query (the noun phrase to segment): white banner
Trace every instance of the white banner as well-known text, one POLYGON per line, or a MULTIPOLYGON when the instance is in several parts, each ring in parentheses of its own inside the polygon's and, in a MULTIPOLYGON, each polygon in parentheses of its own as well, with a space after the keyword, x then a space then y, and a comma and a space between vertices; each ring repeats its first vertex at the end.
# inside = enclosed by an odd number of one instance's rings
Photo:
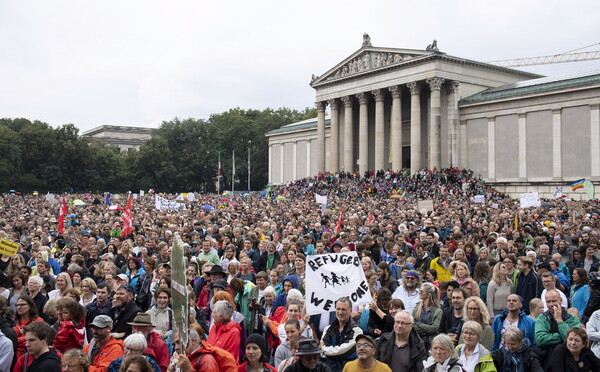
POLYGON ((327 204, 327 196, 320 195, 315 193, 316 203, 321 204, 327 204))
POLYGON ((485 201, 485 196, 483 195, 475 195, 472 199, 474 203, 484 203, 485 201))
POLYGON ((433 211, 434 209, 434 204, 433 200, 420 200, 418 201, 417 202, 417 208, 419 212, 424 213, 428 212, 429 211, 433 211))
POLYGON ((169 200, 158 195, 155 195, 155 205, 156 209, 161 211, 168 210, 186 210, 186 205, 175 200, 169 200))
POLYGON ((520 208, 538 207, 542 204, 541 203, 538 192, 534 192, 530 193, 520 194, 520 208))
POLYGON ((352 302, 353 306, 366 305, 371 303, 372 299, 368 284, 365 277, 359 258, 356 252, 346 252, 342 253, 336 253, 307 256, 306 277, 306 301, 307 313, 312 315, 335 311, 335 302, 341 297, 348 296, 352 302))

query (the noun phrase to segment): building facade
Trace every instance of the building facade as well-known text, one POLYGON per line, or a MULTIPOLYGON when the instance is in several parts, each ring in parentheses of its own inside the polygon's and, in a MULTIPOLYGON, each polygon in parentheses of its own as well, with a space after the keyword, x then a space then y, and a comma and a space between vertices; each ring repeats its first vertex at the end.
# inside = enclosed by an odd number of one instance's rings
POLYGON ((107 125, 103 125, 82 133, 82 137, 87 139, 91 142, 99 142, 111 145, 116 145, 120 151, 127 151, 131 149, 137 149, 148 140, 151 138, 153 128, 138 127, 107 125))
POLYGON ((572 178, 597 177, 592 169, 600 164, 598 149, 598 108, 600 97, 593 73, 558 79, 543 78, 534 74, 451 56, 439 51, 435 42, 424 50, 384 48, 373 47, 366 34, 360 49, 319 77, 314 76, 310 84, 316 91, 318 118, 288 125, 268 133, 269 145, 269 182, 279 184, 325 171, 333 172, 358 170, 362 174, 368 170, 409 168, 413 173, 425 167, 432 169, 452 166, 473 169, 488 181, 515 193, 536 189, 544 193, 555 191, 551 183, 562 184, 572 178), (584 128, 588 145, 577 147, 584 128), (546 157, 536 166, 538 152, 546 157), (578 157, 587 159, 570 165, 578 157), (548 189, 538 189, 543 183, 548 189))

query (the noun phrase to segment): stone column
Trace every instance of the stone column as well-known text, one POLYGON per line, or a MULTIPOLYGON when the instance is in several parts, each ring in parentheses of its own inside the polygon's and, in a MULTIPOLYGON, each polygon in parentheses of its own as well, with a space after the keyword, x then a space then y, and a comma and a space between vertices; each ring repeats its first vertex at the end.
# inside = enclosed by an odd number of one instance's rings
POLYGON ((271 183, 273 182, 272 174, 273 160, 273 145, 270 143, 268 147, 268 156, 269 160, 268 175, 268 182, 271 183))
POLYGON ((426 81, 430 88, 430 108, 429 131, 429 169, 441 169, 441 96, 440 92, 444 79, 438 77, 434 77, 426 80, 426 81))
POLYGON ((376 105, 375 106, 375 170, 383 170, 385 167, 385 148, 384 125, 384 102, 385 94, 382 89, 378 89, 371 92, 375 98, 376 105))
POLYGON ((552 109, 553 118, 552 122, 553 122, 552 138, 553 148, 553 180, 562 180, 562 171, 561 167, 562 163, 561 144, 561 109, 552 109))
POLYGON ((353 163, 353 123, 353 114, 352 110, 353 102, 353 98, 350 96, 346 96, 341 99, 344 105, 344 171, 349 172, 353 172, 354 168, 353 163))
POLYGON ((284 142, 280 143, 280 184, 283 184, 284 182, 284 142))
POLYGON ((459 138, 460 145, 459 148, 459 166, 462 170, 468 168, 467 159, 467 120, 462 120, 464 121, 460 121, 459 138))
POLYGON ((496 166, 495 157, 495 117, 491 117, 493 118, 488 118, 488 181, 495 181, 495 164, 496 166))
POLYGON ((358 93, 357 96, 360 105, 359 108, 359 173, 361 178, 368 169, 368 159, 369 161, 368 152, 368 105, 369 97, 367 93, 358 93))
POLYGON ((518 114, 518 144, 519 174, 519 181, 525 181, 527 178, 527 130, 526 126, 527 120, 527 114, 518 114))
POLYGON ((317 114, 317 138, 316 161, 316 169, 319 174, 325 172, 325 110, 326 102, 316 102, 317 114))
POLYGON ((460 81, 451 81, 448 87, 448 108, 447 112, 448 120, 448 164, 452 167, 458 167, 459 163, 458 159, 459 155, 459 142, 458 137, 459 123, 458 106, 460 81))
POLYGON ((298 179, 297 174, 297 141, 293 141, 293 176, 293 180, 297 180, 298 179))
POLYGON ((391 123, 391 132, 392 140, 390 146, 390 150, 392 153, 392 167, 393 171, 398 171, 402 170, 402 139, 401 96, 401 88, 398 86, 391 86, 389 89, 392 94, 391 123))
POLYGON ((338 172, 339 168, 339 120, 338 101, 335 99, 333 99, 328 101, 331 110, 330 127, 330 146, 331 150, 330 167, 330 171, 333 173, 338 172))
POLYGON ((590 111, 591 119, 590 124, 591 134, 590 138, 591 142, 591 177, 594 181, 600 179, 600 146, 599 148, 600 140, 600 105, 596 104, 590 106, 590 111))
POLYGON ((312 176, 311 169, 311 140, 309 137, 306 142, 306 162, 307 166, 306 177, 308 177, 312 176))
POLYGON ((406 84, 411 94, 411 170, 411 174, 414 174, 422 168, 421 160, 421 124, 420 101, 420 91, 421 87, 418 82, 411 82, 406 84))

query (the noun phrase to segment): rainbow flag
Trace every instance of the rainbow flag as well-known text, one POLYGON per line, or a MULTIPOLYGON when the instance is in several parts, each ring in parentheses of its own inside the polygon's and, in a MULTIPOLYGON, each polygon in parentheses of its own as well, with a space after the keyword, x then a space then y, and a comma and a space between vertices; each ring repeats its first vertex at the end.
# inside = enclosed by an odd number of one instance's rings
POLYGON ((572 191, 574 191, 576 190, 584 187, 584 183, 585 179, 581 179, 572 183, 571 186, 572 191))

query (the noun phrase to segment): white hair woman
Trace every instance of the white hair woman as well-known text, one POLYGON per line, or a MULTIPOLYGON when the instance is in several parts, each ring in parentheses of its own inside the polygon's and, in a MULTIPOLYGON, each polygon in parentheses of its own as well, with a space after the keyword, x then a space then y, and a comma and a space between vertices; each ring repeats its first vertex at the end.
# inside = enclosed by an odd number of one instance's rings
POLYGON ((496 351, 493 355, 493 360, 497 370, 502 372, 507 370, 516 371, 522 368, 523 372, 535 372, 543 370, 536 353, 531 349, 531 345, 529 339, 525 338, 520 329, 514 326, 508 326, 503 334, 504 346, 496 351))
POLYGON ((434 338, 432 342, 431 355, 427 360, 423 362, 425 372, 463 372, 462 366, 458 360, 453 341, 450 337, 445 334, 440 334, 434 338))
POLYGON ((472 320, 467 320, 462 327, 461 337, 464 343, 460 344, 457 348, 457 352, 458 358, 463 367, 466 372, 485 371, 496 371, 490 351, 481 344, 480 343, 481 336, 483 329, 479 322, 472 320))
POLYGON ((119 371, 123 363, 125 358, 135 356, 141 356, 145 357, 152 367, 155 372, 160 372, 160 368, 154 359, 143 353, 147 347, 147 341, 145 336, 141 333, 134 333, 127 337, 123 342, 124 346, 124 356, 113 361, 109 366, 108 370, 113 371, 119 371))
POLYGON ((212 316, 215 324, 211 327, 207 341, 211 345, 219 347, 226 350, 232 354, 237 361, 239 361, 241 336, 242 329, 239 324, 232 320, 234 309, 230 302, 226 300, 219 300, 212 307, 212 316))

